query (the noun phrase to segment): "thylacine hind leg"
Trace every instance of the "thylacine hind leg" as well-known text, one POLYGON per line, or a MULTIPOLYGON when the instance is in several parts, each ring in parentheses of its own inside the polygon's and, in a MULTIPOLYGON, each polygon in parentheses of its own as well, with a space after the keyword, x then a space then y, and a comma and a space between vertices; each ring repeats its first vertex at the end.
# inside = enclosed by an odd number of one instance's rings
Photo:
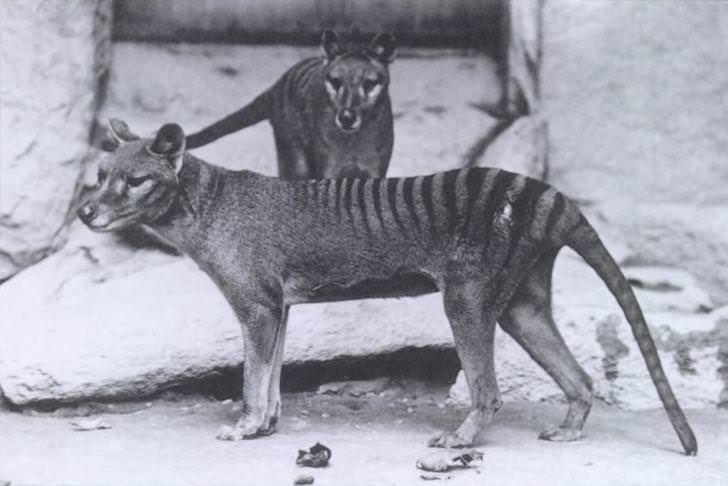
POLYGON ((564 392, 568 401, 568 412, 561 426, 547 429, 538 436, 542 439, 556 441, 569 441, 581 438, 581 431, 590 410, 593 396, 591 379, 576 361, 566 345, 553 320, 551 302, 551 279, 557 250, 542 257, 521 284, 504 312, 499 319, 500 326, 523 347, 526 351, 557 383, 564 392))
POLYGON ((280 324, 276 332, 274 345, 272 371, 269 385, 267 407, 264 420, 264 424, 260 431, 260 435, 268 435, 274 432, 281 413, 281 403, 280 384, 285 344, 285 338, 290 307, 287 305, 283 307, 281 320, 280 324))
POLYGON ((442 288, 445 311, 451 326, 458 355, 467 380, 471 398, 471 408, 464 422, 453 432, 447 432, 432 438, 427 445, 434 447, 464 447, 472 445, 490 422, 502 404, 494 370, 494 346, 495 316, 489 312, 486 300, 487 291, 482 281, 471 280, 463 282, 446 282, 442 288))

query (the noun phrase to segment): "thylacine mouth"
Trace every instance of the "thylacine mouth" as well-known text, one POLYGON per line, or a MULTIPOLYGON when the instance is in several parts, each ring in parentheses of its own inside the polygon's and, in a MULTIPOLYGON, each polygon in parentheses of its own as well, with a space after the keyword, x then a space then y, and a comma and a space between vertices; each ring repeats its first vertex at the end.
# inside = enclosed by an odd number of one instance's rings
POLYGON ((137 213, 125 213, 118 216, 113 220, 109 221, 102 225, 96 225, 93 220, 88 222, 84 222, 88 228, 93 231, 102 233, 107 232, 111 232, 120 228, 130 221, 133 221, 134 217, 137 213))

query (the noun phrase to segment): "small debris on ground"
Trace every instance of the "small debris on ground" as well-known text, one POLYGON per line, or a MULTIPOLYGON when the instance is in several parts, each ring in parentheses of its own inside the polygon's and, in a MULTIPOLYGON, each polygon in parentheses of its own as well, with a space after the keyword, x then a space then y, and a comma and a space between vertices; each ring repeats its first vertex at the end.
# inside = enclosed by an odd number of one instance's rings
POLYGON ((111 425, 102 418, 97 417, 95 418, 84 418, 74 421, 69 422, 74 431, 86 431, 101 430, 110 429, 111 425))
POLYGON ((448 480, 452 479, 452 476, 448 475, 425 474, 424 474, 420 474, 420 479, 427 481, 444 480, 448 480))
POLYGON ((303 467, 327 467, 332 454, 331 450, 321 443, 317 443, 308 450, 310 451, 300 450, 298 452, 298 456, 296 460, 296 464, 303 467))
POLYGON ((474 449, 446 449, 434 452, 418 460, 416 464, 417 468, 428 471, 439 472, 444 472, 456 469, 460 469, 472 467, 474 462, 482 462, 483 457, 483 453, 474 449))
POLYGON ((309 475, 299 475, 294 481, 294 485, 309 485, 314 483, 314 477, 309 475))

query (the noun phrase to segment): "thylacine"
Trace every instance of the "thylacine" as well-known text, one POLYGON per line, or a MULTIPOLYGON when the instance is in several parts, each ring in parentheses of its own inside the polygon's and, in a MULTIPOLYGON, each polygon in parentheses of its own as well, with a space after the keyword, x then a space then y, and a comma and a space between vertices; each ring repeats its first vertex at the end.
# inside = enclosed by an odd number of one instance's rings
POLYGON ((388 64, 394 60, 395 50, 393 37, 387 34, 378 34, 367 48, 347 49, 341 47, 333 31, 325 31, 322 36, 323 56, 303 60, 285 72, 277 82, 246 106, 204 129, 187 137, 187 149, 205 145, 221 137, 267 119, 272 124, 277 153, 279 176, 288 179, 301 179, 368 176, 383 177, 387 170, 392 152, 394 138, 391 103, 388 91, 389 81, 388 64))
POLYGON ((206 163, 185 152, 183 130, 176 124, 163 125, 154 139, 139 139, 121 122, 111 122, 120 144, 116 152, 100 165, 98 189, 79 210, 79 217, 94 231, 109 231, 137 225, 149 227, 191 257, 222 291, 242 324, 245 350, 243 415, 234 428, 223 431, 220 438, 241 439, 272 433, 280 413, 279 384, 288 306, 295 303, 370 297, 413 295, 441 290, 444 305, 471 394, 472 408, 459 429, 432 439, 434 446, 466 446, 476 441, 501 404, 493 365, 495 320, 553 377, 568 398, 568 413, 560 427, 542 432, 543 439, 561 441, 578 439, 592 403, 591 381, 566 347, 552 319, 550 288, 554 259, 562 246, 572 247, 596 271, 614 295, 627 317, 660 397, 687 454, 696 454, 697 443, 662 369, 658 353, 630 285, 578 208, 558 191, 540 181, 498 169, 473 168, 401 179, 338 179, 287 181, 246 171, 229 171, 206 163))

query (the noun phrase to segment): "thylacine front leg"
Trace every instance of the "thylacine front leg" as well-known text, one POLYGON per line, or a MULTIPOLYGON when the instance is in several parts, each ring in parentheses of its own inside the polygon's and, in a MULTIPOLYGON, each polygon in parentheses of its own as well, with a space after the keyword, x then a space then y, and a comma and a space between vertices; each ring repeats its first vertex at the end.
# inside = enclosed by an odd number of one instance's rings
POLYGON ((269 386, 267 411, 265 415, 265 428, 270 433, 274 432, 281 413, 281 402, 280 383, 285 344, 285 337, 290 306, 285 304, 282 311, 281 321, 276 333, 274 345, 273 367, 269 386))
POLYGON ((280 372, 276 372, 276 349, 279 342, 282 348, 282 335, 285 331, 283 304, 276 305, 247 302, 234 302, 234 307, 241 324, 245 350, 242 415, 234 427, 224 427, 217 436, 221 440, 242 440, 272 433, 274 429, 274 424, 269 411, 272 385, 276 390, 278 385, 272 382, 280 380, 280 372))

